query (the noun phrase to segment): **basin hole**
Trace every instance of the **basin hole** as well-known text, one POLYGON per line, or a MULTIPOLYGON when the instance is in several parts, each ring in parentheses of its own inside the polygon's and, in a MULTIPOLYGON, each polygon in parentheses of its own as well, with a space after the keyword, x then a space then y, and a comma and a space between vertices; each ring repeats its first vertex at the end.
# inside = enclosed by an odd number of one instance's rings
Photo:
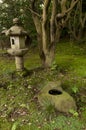
POLYGON ((62 91, 55 89, 51 89, 50 91, 49 89, 49 94, 54 95, 61 95, 62 93, 62 91))

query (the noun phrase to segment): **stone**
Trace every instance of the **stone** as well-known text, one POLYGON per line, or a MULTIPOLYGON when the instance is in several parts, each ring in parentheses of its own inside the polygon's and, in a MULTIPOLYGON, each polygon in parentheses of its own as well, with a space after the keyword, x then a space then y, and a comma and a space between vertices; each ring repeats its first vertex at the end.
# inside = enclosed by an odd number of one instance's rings
POLYGON ((48 107, 48 104, 52 104, 55 108, 56 110, 60 112, 69 113, 69 112, 72 108, 72 110, 77 110, 76 104, 74 99, 73 98, 73 97, 63 90, 61 86, 61 82, 59 81, 57 82, 51 82, 47 83, 39 93, 38 95, 38 99, 41 105, 45 107, 46 107, 46 104, 48 107))
POLYGON ((24 29, 24 28, 19 25, 19 20, 20 19, 17 18, 13 19, 13 24, 14 24, 11 28, 6 31, 6 35, 9 36, 10 36, 10 38, 11 48, 7 50, 7 52, 15 57, 16 70, 19 71, 23 71, 25 69, 24 66, 24 62, 23 58, 26 53, 27 53, 28 49, 28 47, 27 49, 25 43, 26 41, 27 33, 24 29))

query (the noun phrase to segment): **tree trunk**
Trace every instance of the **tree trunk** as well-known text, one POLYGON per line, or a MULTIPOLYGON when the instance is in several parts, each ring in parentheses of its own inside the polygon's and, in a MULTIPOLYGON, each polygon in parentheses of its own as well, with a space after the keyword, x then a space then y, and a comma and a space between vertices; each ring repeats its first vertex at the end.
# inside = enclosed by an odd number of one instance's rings
POLYGON ((50 19, 48 18, 49 14, 49 7, 51 0, 45 0, 44 4, 43 13, 42 20, 43 18, 42 25, 42 38, 43 50, 45 58, 44 61, 44 65, 45 67, 49 67, 51 66, 55 56, 55 50, 56 36, 56 30, 55 19, 57 11, 57 0, 53 0, 52 9, 51 17, 50 19))

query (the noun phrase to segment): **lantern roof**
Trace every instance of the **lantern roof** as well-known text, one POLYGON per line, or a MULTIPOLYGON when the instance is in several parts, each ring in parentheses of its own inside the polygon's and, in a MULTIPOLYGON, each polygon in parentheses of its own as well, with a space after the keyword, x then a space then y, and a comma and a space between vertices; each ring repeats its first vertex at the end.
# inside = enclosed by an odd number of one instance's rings
POLYGON ((27 34, 27 33, 24 29, 24 28, 19 25, 19 20, 20 19, 17 18, 13 19, 13 24, 14 24, 11 28, 7 30, 6 35, 9 36, 26 36, 27 34))

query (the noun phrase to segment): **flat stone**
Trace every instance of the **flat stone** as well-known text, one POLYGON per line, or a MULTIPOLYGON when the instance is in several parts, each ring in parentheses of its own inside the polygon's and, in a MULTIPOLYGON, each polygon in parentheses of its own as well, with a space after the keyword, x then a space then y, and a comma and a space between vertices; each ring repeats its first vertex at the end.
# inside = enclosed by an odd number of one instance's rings
POLYGON ((39 93, 38 95, 38 99, 41 105, 45 107, 51 104, 54 106, 57 111, 62 112, 69 113, 69 112, 71 109, 76 110, 77 110, 76 104, 74 99, 73 98, 73 97, 63 90, 61 86, 61 82, 59 81, 57 82, 48 82, 39 93))

